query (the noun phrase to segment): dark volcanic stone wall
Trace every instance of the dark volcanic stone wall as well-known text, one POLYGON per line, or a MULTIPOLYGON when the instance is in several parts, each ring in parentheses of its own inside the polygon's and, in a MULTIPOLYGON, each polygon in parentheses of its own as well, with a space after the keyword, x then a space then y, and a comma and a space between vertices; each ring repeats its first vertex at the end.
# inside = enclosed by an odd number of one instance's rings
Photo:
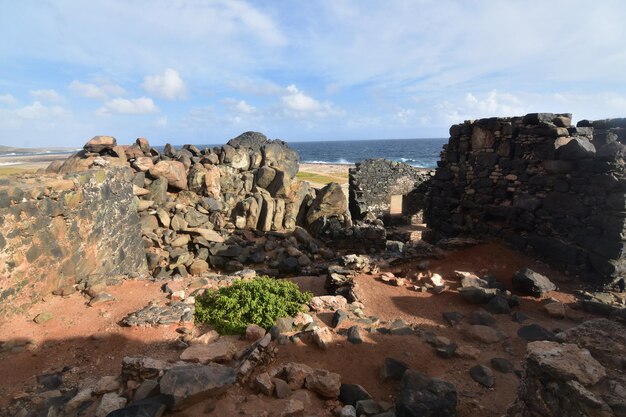
POLYGON ((626 119, 605 120, 596 122, 582 121, 575 127, 571 126, 571 115, 542 113, 510 118, 490 118, 451 126, 449 143, 445 145, 431 187, 431 200, 425 219, 437 238, 465 235, 500 238, 518 248, 531 251, 568 271, 585 275, 603 283, 617 279, 626 269, 624 258, 624 234, 626 223, 624 150, 626 119))
POLYGON ((384 218, 389 216, 391 196, 396 195, 408 196, 410 193, 414 198, 403 198, 402 215, 409 216, 416 214, 424 209, 427 192, 424 185, 430 178, 429 172, 404 163, 395 162, 383 159, 369 159, 358 163, 349 172, 349 208, 353 219, 358 220, 364 219, 367 213, 371 213, 378 218, 384 218))
POLYGON ((52 291, 68 288, 87 279, 118 279, 123 275, 147 274, 147 270, 136 201, 132 191, 131 170, 115 169, 111 170, 95 170, 62 176, 11 178, 0 181, 0 316, 28 306, 52 291))

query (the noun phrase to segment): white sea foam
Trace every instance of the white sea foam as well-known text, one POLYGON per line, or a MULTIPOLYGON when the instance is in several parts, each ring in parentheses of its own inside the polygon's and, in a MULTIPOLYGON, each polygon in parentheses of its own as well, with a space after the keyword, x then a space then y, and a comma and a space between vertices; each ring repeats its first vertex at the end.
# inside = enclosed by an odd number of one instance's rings
POLYGON ((21 163, 19 162, 0 162, 0 166, 5 166, 18 165, 21 163))

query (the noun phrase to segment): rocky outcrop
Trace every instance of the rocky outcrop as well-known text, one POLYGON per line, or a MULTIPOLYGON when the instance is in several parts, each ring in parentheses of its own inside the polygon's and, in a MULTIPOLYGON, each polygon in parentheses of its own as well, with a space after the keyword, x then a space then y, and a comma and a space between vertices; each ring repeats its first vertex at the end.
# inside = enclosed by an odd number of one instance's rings
POLYGON ((600 283, 610 283, 620 278, 626 268, 623 233, 626 228, 626 219, 623 215, 626 185, 626 166, 624 162, 624 119, 594 122, 582 121, 577 127, 571 126, 571 114, 535 113, 520 117, 482 119, 451 126, 450 138, 431 184, 431 196, 425 219, 437 238, 464 235, 499 238, 520 249, 531 251, 554 264, 573 273, 583 274, 600 283))
MULTIPOLYGON (((14 312, 17 306, 26 307, 51 292, 68 295, 78 289, 101 286, 108 282, 116 282, 129 275, 136 277, 147 275, 147 271, 137 211, 137 202, 132 190, 132 172, 127 169, 95 170, 62 176, 43 176, 5 179, 0 181, 0 286, 0 314, 14 312)), ((102 139, 100 145, 93 142, 91 146, 104 146, 102 139)))
POLYGON ((562 415, 575 416, 622 416, 626 414, 626 375, 625 371, 626 343, 626 326, 604 319, 599 319, 587 322, 558 334, 558 342, 550 341, 529 342, 524 368, 524 375, 519 388, 517 401, 508 412, 508 417, 530 417, 562 415))

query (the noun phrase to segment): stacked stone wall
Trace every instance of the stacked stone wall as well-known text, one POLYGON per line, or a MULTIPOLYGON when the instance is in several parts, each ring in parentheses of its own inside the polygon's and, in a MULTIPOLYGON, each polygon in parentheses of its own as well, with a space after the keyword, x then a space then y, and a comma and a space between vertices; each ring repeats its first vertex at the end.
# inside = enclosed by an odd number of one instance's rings
POLYGON ((349 207, 353 220, 364 220, 369 214, 381 219, 388 220, 390 216, 391 196, 403 196, 402 211, 402 216, 409 218, 414 215, 419 215, 425 207, 427 199, 427 186, 430 175, 429 171, 417 168, 407 164, 383 159, 369 159, 358 163, 349 172, 349 207))
POLYGON ((53 291, 69 291, 74 285, 90 279, 107 280, 116 280, 128 275, 137 276, 147 274, 146 263, 136 202, 132 192, 132 173, 127 169, 97 170, 61 176, 52 175, 4 179, 0 181, 0 315, 14 312, 21 308, 25 308, 53 291))
POLYGON ((577 127, 571 126, 571 114, 534 113, 521 117, 481 119, 451 126, 449 143, 444 147, 431 187, 431 196, 425 219, 437 238, 464 235, 499 238, 522 250, 528 250, 571 273, 583 275, 600 283, 607 283, 620 278, 626 269, 624 250, 626 223, 624 147, 626 119, 579 122, 577 127))

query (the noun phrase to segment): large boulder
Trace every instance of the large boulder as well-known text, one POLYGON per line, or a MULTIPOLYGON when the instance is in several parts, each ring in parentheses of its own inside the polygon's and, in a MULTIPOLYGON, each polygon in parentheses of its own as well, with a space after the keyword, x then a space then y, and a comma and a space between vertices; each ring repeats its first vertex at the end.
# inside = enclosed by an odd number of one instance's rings
POLYGON ((250 149, 253 151, 259 151, 264 144, 268 141, 266 136, 259 132, 248 131, 243 133, 235 138, 228 141, 227 145, 228 145, 234 148, 245 148, 250 149))
POLYGON ((402 379, 400 390, 396 403, 396 417, 456 417, 457 395, 455 386, 450 383, 418 372, 413 370, 407 370, 402 379))
POLYGON ((84 145, 83 148, 85 151, 95 153, 100 153, 107 150, 110 150, 117 146, 117 143, 115 138, 111 136, 95 136, 84 145))
POLYGON ((160 384, 160 392, 167 400, 168 408, 172 410, 178 410, 201 401, 208 398, 214 397, 220 394, 236 381, 236 375, 234 369, 226 366, 218 365, 193 365, 191 366, 179 366, 167 370, 161 379, 160 384))
POLYGON ((349 223, 348 203, 345 195, 340 185, 337 183, 332 182, 320 190, 318 192, 306 214, 306 222, 311 230, 317 232, 321 231, 321 226, 329 219, 334 218, 338 219, 341 223, 345 224, 349 223))
POLYGON ((285 142, 278 140, 268 141, 261 149, 262 155, 263 157, 262 166, 267 166, 278 169, 285 172, 290 179, 295 177, 299 168, 299 156, 298 152, 289 148, 285 142))
POLYGON ((159 178, 163 178, 167 179, 169 185, 180 190, 188 190, 187 173, 184 164, 178 161, 159 161, 157 164, 150 168, 148 172, 152 177, 159 178))
POLYGON ((513 288, 518 291, 524 294, 539 297, 548 292, 556 289, 556 287, 547 277, 528 268, 524 268, 515 272, 512 281, 513 288))

